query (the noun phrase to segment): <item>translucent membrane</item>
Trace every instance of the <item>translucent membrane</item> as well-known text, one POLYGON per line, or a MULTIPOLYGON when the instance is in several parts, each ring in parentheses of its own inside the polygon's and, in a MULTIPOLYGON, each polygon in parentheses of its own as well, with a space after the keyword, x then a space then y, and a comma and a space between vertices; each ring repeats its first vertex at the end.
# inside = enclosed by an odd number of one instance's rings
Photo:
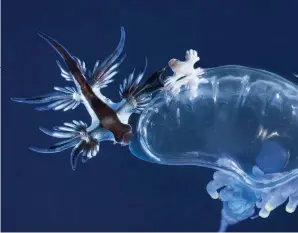
POLYGON ((275 74, 265 71, 239 66, 224 66, 206 69, 204 74, 199 77, 192 77, 199 81, 184 83, 179 86, 179 80, 177 83, 176 92, 166 91, 161 92, 152 102, 148 108, 142 113, 138 122, 136 136, 130 147, 131 152, 137 157, 150 162, 171 165, 191 165, 208 167, 223 171, 242 183, 256 189, 271 188, 276 187, 296 178, 298 174, 298 94, 297 87, 292 83, 275 74), (266 175, 260 176, 258 172, 262 172, 266 175))

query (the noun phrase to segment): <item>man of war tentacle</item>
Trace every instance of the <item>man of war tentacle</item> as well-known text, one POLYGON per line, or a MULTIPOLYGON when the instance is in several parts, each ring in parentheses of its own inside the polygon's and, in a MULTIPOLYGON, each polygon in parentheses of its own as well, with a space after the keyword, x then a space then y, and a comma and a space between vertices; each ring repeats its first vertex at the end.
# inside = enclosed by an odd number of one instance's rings
POLYGON ((79 104, 83 103, 91 117, 92 122, 89 128, 85 122, 75 120, 71 123, 64 123, 65 126, 55 127, 53 131, 42 128, 39 129, 52 137, 62 138, 67 139, 46 149, 31 147, 31 150, 42 153, 53 153, 60 152, 73 147, 71 154, 71 166, 75 170, 77 160, 80 155, 82 156, 82 161, 85 162, 96 155, 99 151, 101 141, 108 140, 125 145, 129 144, 133 136, 131 127, 128 123, 130 116, 134 113, 141 113, 145 107, 149 104, 152 98, 153 94, 162 89, 163 85, 161 76, 163 75, 165 69, 154 73, 144 82, 143 78, 147 65, 147 59, 144 70, 135 77, 133 71, 120 87, 121 102, 115 103, 101 93, 101 89, 105 87, 113 81, 113 77, 118 73, 117 69, 124 59, 124 55, 116 62, 123 50, 125 38, 125 32, 123 26, 121 29, 121 38, 117 47, 109 57, 100 65, 97 61, 92 72, 88 73, 84 62, 73 56, 59 43, 50 37, 42 33, 37 34, 50 44, 63 59, 68 69, 64 69, 58 60, 57 63, 63 77, 68 81, 73 81, 76 87, 67 87, 63 88, 55 87, 56 92, 45 95, 29 98, 11 98, 15 101, 32 104, 47 104, 36 109, 39 110, 66 110, 75 109, 79 104))
POLYGON ((258 217, 266 218, 276 208, 286 202, 286 212, 294 213, 298 203, 298 148, 296 142, 298 138, 298 118, 295 110, 298 106, 298 89, 295 84, 275 74, 265 71, 234 65, 211 68, 194 68, 195 62, 199 60, 196 52, 191 50, 186 52, 186 61, 180 61, 174 58, 168 63, 173 72, 173 76, 168 76, 165 82, 165 87, 151 102, 150 107, 144 110, 140 116, 137 128, 137 136, 129 146, 131 151, 135 156, 148 162, 169 165, 192 165, 206 167, 215 169, 213 180, 208 183, 207 191, 212 198, 221 200, 223 204, 221 222, 219 231, 225 231, 227 227, 247 219, 254 219, 258 217))
MULTIPOLYGON (((259 216, 263 218, 267 218, 273 210, 287 202, 285 209, 288 213, 292 213, 296 210, 298 203, 298 178, 294 179, 276 188, 262 189, 253 189, 240 182, 232 176, 230 176, 226 173, 221 171, 216 171, 213 176, 213 180, 208 183, 207 187, 207 191, 213 199, 219 199, 223 202, 222 217, 221 221, 220 232, 226 231, 228 225, 232 225, 249 218, 253 219, 259 216), (258 209, 259 213, 255 214, 258 209)), ((272 175, 279 176, 282 174, 273 174, 267 175, 262 172, 259 168, 255 167, 254 170, 255 175, 262 179, 269 175, 272 179, 272 175)))

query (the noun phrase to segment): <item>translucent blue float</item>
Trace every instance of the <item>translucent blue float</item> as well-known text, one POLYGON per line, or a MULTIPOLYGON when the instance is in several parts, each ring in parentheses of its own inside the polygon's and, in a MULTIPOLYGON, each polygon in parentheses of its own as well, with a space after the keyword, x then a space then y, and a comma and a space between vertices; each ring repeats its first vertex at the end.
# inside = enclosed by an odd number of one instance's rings
MULTIPOLYGON (((222 217, 219 231, 225 231, 227 226, 249 218, 261 217, 265 218, 277 207, 286 202, 286 211, 290 213, 294 212, 298 203, 298 95, 297 86, 278 75, 262 70, 233 65, 199 70, 186 74, 188 69, 184 68, 182 76, 173 66, 183 62, 173 59, 169 63, 175 74, 168 79, 168 88, 157 95, 142 113, 138 122, 136 136, 129 149, 136 157, 149 162, 167 165, 191 165, 215 169, 213 180, 208 183, 207 191, 213 199, 219 199, 223 202, 222 217)), ((186 62, 191 59, 186 55, 186 62)))

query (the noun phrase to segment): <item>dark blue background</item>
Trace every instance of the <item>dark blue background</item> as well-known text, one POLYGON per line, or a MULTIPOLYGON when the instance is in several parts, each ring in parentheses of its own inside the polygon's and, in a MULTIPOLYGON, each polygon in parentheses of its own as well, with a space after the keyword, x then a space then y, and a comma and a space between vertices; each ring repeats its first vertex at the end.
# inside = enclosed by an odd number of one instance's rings
MULTIPOLYGON (((65 113, 57 112, 35 112, 32 106, 11 102, 10 97, 26 97, 50 92, 54 86, 65 86, 66 82, 61 78, 55 61, 58 57, 50 47, 35 34, 38 29, 60 41, 75 55, 87 62, 92 67, 97 59, 103 60, 116 46, 120 37, 120 25, 124 26, 127 33, 127 41, 125 47, 127 58, 121 68, 121 75, 104 93, 119 101, 118 86, 123 78, 134 68, 142 69, 145 55, 149 61, 149 73, 164 66, 171 57, 183 58, 186 50, 192 48, 199 51, 202 68, 228 64, 237 64, 267 69, 290 77, 291 73, 298 70, 298 13, 298 1, 249 0, 221 1, 148 1, 141 0, 129 1, 91 0, 87 1, 63 0, 42 1, 38 0, 7 0, 2 3, 2 231, 216 231, 219 225, 221 202, 210 199, 205 190, 205 186, 212 176, 213 171, 196 167, 168 167, 146 163, 130 155, 128 149, 103 142, 99 155, 86 164, 80 163, 75 173, 71 170, 69 162, 69 151, 52 155, 37 154, 28 150, 28 145, 47 146, 57 141, 40 132, 37 126, 43 126, 48 128, 75 119, 89 122, 89 117, 82 105, 75 111, 65 113)), ((297 214, 288 215, 281 206, 272 213, 269 218, 246 221, 230 228, 234 231, 298 231, 297 214)))

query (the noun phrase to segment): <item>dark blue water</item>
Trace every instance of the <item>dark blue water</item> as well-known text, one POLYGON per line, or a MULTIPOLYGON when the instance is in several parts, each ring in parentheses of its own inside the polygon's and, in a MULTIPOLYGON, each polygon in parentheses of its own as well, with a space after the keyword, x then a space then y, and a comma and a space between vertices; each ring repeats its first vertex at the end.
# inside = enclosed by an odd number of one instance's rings
MULTIPOLYGON (((36 31, 40 30, 57 39, 74 54, 92 67, 97 59, 102 60, 115 48, 120 37, 120 26, 124 25, 127 35, 127 41, 125 47, 127 58, 121 68, 121 76, 103 92, 115 100, 119 100, 118 87, 123 78, 134 68, 142 69, 145 56, 149 59, 149 73, 162 68, 171 57, 183 58, 186 50, 192 48, 198 50, 201 60, 201 66, 208 67, 230 64, 236 64, 266 69, 290 77, 292 72, 298 72, 298 32, 297 28, 298 16, 298 1, 251 0, 217 1, 127 1, 93 0, 85 1, 55 0, 49 1, 29 0, 25 1, 7 0, 2 2, 2 186, 2 231, 217 231, 220 218, 221 202, 212 200, 205 191, 205 186, 212 176, 213 171, 194 167, 169 167, 147 163, 130 155, 128 148, 114 146, 110 143, 103 143, 97 157, 84 164, 79 163, 78 169, 74 173, 70 168, 68 151, 52 155, 34 153, 28 150, 28 146, 47 146, 57 141, 39 132, 38 126, 51 127, 74 119, 89 122, 89 118, 83 106, 67 113, 57 112, 38 112, 33 110, 33 106, 11 102, 10 97, 26 97, 50 92, 54 86, 66 86, 55 61, 58 57, 49 46, 36 35, 36 31)), ((257 219, 253 221, 246 221, 230 228, 233 231, 298 231, 297 213, 287 214, 281 206, 267 219, 257 219)))

